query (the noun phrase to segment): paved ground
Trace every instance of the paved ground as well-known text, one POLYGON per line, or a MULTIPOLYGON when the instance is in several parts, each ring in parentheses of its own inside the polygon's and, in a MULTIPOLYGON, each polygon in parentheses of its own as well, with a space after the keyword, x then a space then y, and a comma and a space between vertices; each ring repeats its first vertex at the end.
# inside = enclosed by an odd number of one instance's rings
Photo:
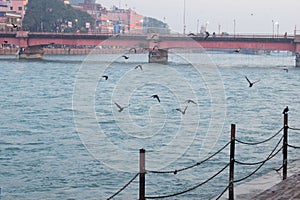
POLYGON ((259 200, 300 200, 300 173, 298 173, 277 184, 271 188, 256 196, 252 199, 259 200))
MULTIPOLYGON (((295 161, 288 163, 288 178, 282 182, 282 176, 280 171, 279 173, 274 170, 260 177, 240 185, 235 185, 234 190, 235 200, 300 200, 300 160, 295 160, 295 161)), ((227 192, 219 199, 224 200, 228 200, 228 194, 227 192)))

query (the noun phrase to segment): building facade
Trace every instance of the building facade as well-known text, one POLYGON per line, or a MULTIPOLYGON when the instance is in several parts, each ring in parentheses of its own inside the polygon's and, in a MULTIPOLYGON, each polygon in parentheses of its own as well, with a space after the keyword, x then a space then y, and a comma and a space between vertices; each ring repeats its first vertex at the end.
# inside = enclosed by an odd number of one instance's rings
POLYGON ((26 6, 28 2, 28 0, 0 0, 0 31, 15 31, 20 29, 22 25, 22 20, 25 14, 26 6))
POLYGON ((116 33, 114 34, 123 33, 142 33, 143 25, 143 16, 136 13, 134 10, 130 9, 120 9, 115 6, 110 10, 103 10, 100 20, 101 22, 101 32, 105 33, 116 33))

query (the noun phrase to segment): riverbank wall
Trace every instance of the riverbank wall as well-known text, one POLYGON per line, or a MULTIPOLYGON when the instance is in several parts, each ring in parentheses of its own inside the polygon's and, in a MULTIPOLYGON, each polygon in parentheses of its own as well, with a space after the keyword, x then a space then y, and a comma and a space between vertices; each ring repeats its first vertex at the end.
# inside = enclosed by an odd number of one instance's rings
MULTIPOLYGON (((44 54, 47 55, 78 55, 97 54, 106 54, 127 53, 125 52, 129 50, 121 49, 116 49, 112 48, 108 49, 86 48, 44 48, 44 54)), ((0 55, 16 55, 18 52, 18 48, 0 48, 0 55)))

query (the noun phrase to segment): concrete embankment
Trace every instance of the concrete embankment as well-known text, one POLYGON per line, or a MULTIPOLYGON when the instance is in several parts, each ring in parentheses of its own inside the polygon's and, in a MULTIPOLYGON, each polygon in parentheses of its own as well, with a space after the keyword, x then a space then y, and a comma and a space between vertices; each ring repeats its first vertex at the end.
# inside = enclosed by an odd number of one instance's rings
POLYGON ((0 55, 16 55, 17 54, 18 50, 17 48, 0 48, 0 55))
MULTIPOLYGON (((122 49, 113 49, 115 48, 107 49, 88 48, 44 48, 44 54, 47 55, 86 55, 91 53, 94 54, 107 54, 120 53, 124 53, 128 52, 128 50, 122 49)), ((18 51, 18 48, 0 48, 0 55, 16 55, 18 51)))
POLYGON ((127 51, 123 49, 106 49, 88 48, 46 48, 45 47, 44 52, 46 55, 86 55, 91 53, 94 54, 107 54, 120 53, 124 53, 127 51))
MULTIPOLYGON (((281 171, 276 172, 275 170, 270 171, 270 172, 260 177, 251 180, 240 185, 235 185, 234 190, 234 200, 275 200, 300 199, 300 160, 295 160, 288 163, 288 176, 286 180, 282 180, 282 176, 281 171)), ((228 200, 228 191, 219 199, 224 200, 228 200)))
POLYGON ((283 200, 287 199, 292 200, 300 200, 300 173, 296 173, 298 174, 293 175, 285 180, 277 184, 271 188, 254 197, 254 199, 259 200, 283 200))

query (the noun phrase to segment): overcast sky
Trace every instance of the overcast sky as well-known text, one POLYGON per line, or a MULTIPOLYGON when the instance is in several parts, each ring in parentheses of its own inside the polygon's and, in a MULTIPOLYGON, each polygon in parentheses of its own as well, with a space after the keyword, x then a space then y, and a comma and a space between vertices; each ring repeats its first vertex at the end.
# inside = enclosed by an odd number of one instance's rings
POLYGON ((97 0, 97 3, 99 3, 106 7, 110 8, 114 5, 123 8, 133 8, 138 13, 142 15, 156 18, 167 23, 172 31, 180 33, 183 33, 184 9, 184 1, 185 3, 185 9, 186 33, 196 33, 198 23, 198 27, 207 25, 207 30, 210 32, 224 32, 233 33, 235 29, 236 34, 256 34, 273 34, 273 26, 275 33, 284 34, 284 32, 288 32, 288 34, 293 34, 296 26, 300 31, 300 0, 97 0))

